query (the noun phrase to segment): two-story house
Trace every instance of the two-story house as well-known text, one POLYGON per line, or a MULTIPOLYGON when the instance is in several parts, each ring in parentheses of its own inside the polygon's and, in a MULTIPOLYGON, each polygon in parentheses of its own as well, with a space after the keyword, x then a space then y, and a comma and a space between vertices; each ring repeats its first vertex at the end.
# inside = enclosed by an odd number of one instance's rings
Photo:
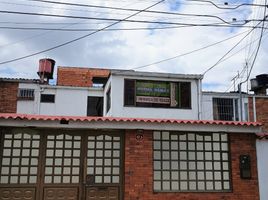
POLYGON ((45 59, 40 61, 39 72, 40 80, 0 79, 0 105, 1 109, 0 120, 1 141, 0 146, 0 199, 59 200, 92 200, 107 199, 111 200, 164 199, 207 199, 237 199, 250 200, 259 199, 255 138, 255 134, 260 132, 261 124, 257 122, 228 121, 202 119, 202 75, 193 75, 141 72, 126 70, 113 70, 90 68, 78 68, 58 67, 57 85, 49 85, 54 66, 54 60, 45 59))

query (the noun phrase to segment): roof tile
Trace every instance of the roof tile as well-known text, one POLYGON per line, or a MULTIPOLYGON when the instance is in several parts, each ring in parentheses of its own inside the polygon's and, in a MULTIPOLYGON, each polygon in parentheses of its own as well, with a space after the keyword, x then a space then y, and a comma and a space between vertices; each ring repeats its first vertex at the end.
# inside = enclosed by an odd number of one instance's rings
POLYGON ((8 120, 9 119, 19 120, 40 121, 57 121, 64 120, 71 121, 92 122, 100 121, 105 122, 135 122, 156 123, 165 123, 186 124, 202 124, 207 125, 205 124, 216 125, 225 125, 246 126, 261 126, 262 124, 258 122, 252 122, 230 121, 226 121, 204 120, 191 120, 169 119, 164 119, 142 118, 135 118, 113 117, 97 117, 75 116, 61 116, 39 115, 19 114, 11 113, 0 113, 0 119, 8 120))

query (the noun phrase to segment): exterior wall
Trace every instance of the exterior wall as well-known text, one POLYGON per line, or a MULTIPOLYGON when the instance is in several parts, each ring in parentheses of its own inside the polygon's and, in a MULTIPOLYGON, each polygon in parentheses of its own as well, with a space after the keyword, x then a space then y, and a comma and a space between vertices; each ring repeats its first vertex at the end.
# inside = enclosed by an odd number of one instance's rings
POLYGON ((40 114, 45 115, 50 115, 83 116, 87 116, 87 100, 88 96, 103 96, 103 94, 102 90, 96 90, 91 91, 87 89, 64 88, 47 88, 41 93, 44 94, 55 94, 55 103, 40 103, 40 114))
POLYGON ((57 76, 57 85, 62 86, 69 86, 86 87, 90 87, 93 85, 92 78, 95 77, 108 77, 110 72, 109 70, 103 69, 92 69, 86 68, 68 67, 58 67, 57 76))
MULTIPOLYGON (((262 140, 257 140, 256 143, 257 148, 258 168, 259 181, 260 199, 263 200, 267 200, 268 198, 268 192, 267 188, 268 182, 268 170, 267 172, 268 166, 268 158, 267 154, 268 150, 268 142, 267 138, 262 140)), ((256 117, 256 121, 264 123, 263 124, 263 132, 268 132, 268 96, 255 96, 255 105, 256 117)), ((251 121, 254 121, 254 112, 253 97, 252 97, 250 98, 249 99, 249 117, 251 121)))
POLYGON ((24 100, 18 100, 17 104, 18 110, 17 108, 17 113, 24 114, 30 114, 53 115, 59 115, 80 116, 87 116, 87 100, 88 96, 92 96, 101 97, 103 96, 103 88, 89 88, 65 87, 49 86, 34 84, 20 84, 18 88, 26 88, 35 90, 35 96, 34 101, 24 100), (55 94, 55 103, 40 103, 40 94, 55 94))
POLYGON ((0 82, 0 113, 16 113, 17 107, 17 99, 18 87, 18 83, 14 82, 0 82))
MULTIPOLYGON (((207 92, 203 92, 202 95, 202 115, 201 113, 202 120, 213 120, 213 98, 229 98, 238 99, 238 106, 239 106, 238 110, 239 118, 240 116, 240 110, 239 94, 235 95, 230 93, 219 93, 207 92)), ((247 121, 247 116, 248 114, 245 109, 246 109, 244 105, 246 103, 248 103, 248 99, 247 97, 243 97, 242 102, 242 107, 243 119, 240 121, 247 121)))
POLYGON ((143 138, 140 142, 136 140, 136 131, 126 131, 125 140, 125 194, 124 199, 133 200, 141 199, 152 200, 164 200, 168 199, 177 200, 186 200, 184 199, 199 200, 203 199, 210 200, 220 199, 229 200, 255 200, 259 199, 258 186, 256 153, 255 140, 255 136, 252 134, 240 134, 236 133, 230 134, 230 144, 232 175, 232 181, 233 191, 231 192, 220 193, 220 192, 215 193, 211 192, 205 193, 176 193, 172 192, 154 193, 153 188, 153 160, 152 131, 144 131, 143 138), (252 180, 246 180, 240 179, 239 164, 239 156, 242 154, 249 154, 251 157, 252 180))
POLYGON ((22 100, 18 99, 17 104, 17 113, 22 114, 39 114, 39 110, 40 94, 40 88, 38 84, 22 83, 20 83, 19 86, 20 89, 34 89, 34 99, 32 100, 22 100))
MULTIPOLYGON (((111 92, 111 100, 112 98, 111 107, 111 111, 109 112, 109 116, 116 117, 151 118, 179 119, 190 119, 194 120, 198 119, 198 85, 197 87, 198 82, 197 80, 185 80, 191 82, 191 101, 192 109, 166 108, 158 108, 132 107, 128 106, 128 107, 124 106, 124 78, 147 80, 146 78, 132 77, 115 76, 111 75, 111 83, 112 87, 111 92)), ((161 79, 161 81, 186 81, 175 79, 177 80, 171 79, 161 79)), ((154 78, 150 78, 149 80, 158 80, 160 79, 154 78)))
MULTIPOLYGON (((256 96, 255 99, 256 118, 257 116, 256 120, 259 122, 262 122, 263 124, 264 131, 268 132, 268 96, 262 96, 264 97, 256 96)), ((251 121, 254 121, 253 106, 253 97, 252 97, 250 98, 249 99, 249 117, 251 121)))
POLYGON ((267 139, 265 140, 257 140, 256 144, 257 148, 258 168, 259 184, 260 196, 260 200, 267 200, 268 198, 268 192, 267 188, 268 182, 268 175, 267 171, 268 167, 268 158, 267 154, 268 150, 268 141, 267 139))

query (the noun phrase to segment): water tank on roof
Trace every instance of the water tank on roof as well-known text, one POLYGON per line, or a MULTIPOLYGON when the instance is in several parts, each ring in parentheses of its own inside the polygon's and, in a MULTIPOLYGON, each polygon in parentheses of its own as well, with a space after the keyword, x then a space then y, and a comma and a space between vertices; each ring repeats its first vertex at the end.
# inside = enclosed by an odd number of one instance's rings
POLYGON ((39 62, 39 68, 37 74, 39 75, 41 82, 47 82, 48 84, 49 79, 53 79, 53 75, 55 63, 56 62, 52 59, 46 58, 44 59, 40 59, 39 62))
POLYGON ((268 74, 259 74, 261 75, 257 75, 256 78, 259 86, 263 87, 268 86, 268 74))
POLYGON ((257 75, 256 78, 250 80, 251 84, 251 91, 254 91, 255 94, 260 95, 266 95, 266 90, 268 87, 268 74, 259 74, 261 75, 257 75))

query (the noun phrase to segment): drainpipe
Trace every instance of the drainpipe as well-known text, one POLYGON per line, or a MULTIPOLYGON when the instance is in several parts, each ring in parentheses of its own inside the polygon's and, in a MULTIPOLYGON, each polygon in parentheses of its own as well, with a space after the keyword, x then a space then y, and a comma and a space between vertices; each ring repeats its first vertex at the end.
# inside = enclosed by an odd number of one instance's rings
POLYGON ((253 119, 255 123, 257 121, 256 116, 256 98, 257 97, 253 96, 253 119))
POLYGON ((201 118, 202 111, 202 107, 201 100, 202 96, 201 98, 202 92, 202 90, 201 79, 198 79, 198 120, 201 120, 202 116, 201 118))
POLYGON ((242 94, 241 87, 242 83, 240 83, 238 84, 239 96, 239 102, 240 106, 239 104, 240 109, 239 110, 240 114, 239 117, 239 121, 243 121, 242 105, 242 94))

